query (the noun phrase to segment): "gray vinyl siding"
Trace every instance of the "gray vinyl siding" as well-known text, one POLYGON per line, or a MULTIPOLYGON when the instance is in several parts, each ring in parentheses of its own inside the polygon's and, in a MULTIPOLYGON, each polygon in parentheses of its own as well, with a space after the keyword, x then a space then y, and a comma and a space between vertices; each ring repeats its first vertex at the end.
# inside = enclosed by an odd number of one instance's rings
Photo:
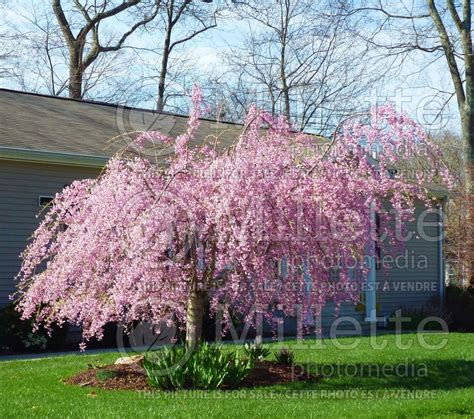
MULTIPOLYGON (((421 203, 417 208, 415 221, 408 224, 408 230, 413 233, 413 238, 407 242, 402 254, 408 255, 406 267, 403 262, 399 268, 395 267, 387 271, 381 269, 377 271, 377 284, 378 288, 376 300, 379 307, 378 315, 386 316, 401 308, 420 309, 431 303, 435 303, 439 295, 439 275, 440 271, 439 260, 439 242, 426 240, 421 237, 417 238, 417 221, 426 208, 421 203), (426 266, 421 262, 426 261, 426 266), (414 286, 419 287, 412 290, 414 286)), ((436 238, 439 234, 439 217, 438 212, 430 212, 425 218, 426 223, 431 225, 425 225, 424 230, 426 236, 436 238)))
MULTIPOLYGON (((369 326, 364 320, 365 316, 365 312, 356 311, 354 303, 342 303, 337 312, 334 303, 330 302, 323 307, 321 319, 317 320, 314 316, 304 316, 299 325, 295 316, 287 317, 283 317, 284 325, 284 334, 290 336, 295 336, 298 332, 298 326, 309 323, 315 326, 321 327, 321 331, 324 335, 328 335, 333 327, 333 332, 338 333, 342 331, 355 333, 355 328, 354 319, 360 326, 361 333, 367 333, 369 326), (349 317, 351 320, 344 319, 349 317), (339 319, 337 323, 334 322, 339 319)), ((268 322, 264 322, 263 334, 269 335, 276 331, 268 322)), ((315 332, 320 332, 315 330, 315 332)))
MULTIPOLYGON (((377 285, 376 300, 378 317, 389 316, 398 309, 421 309, 427 305, 432 303, 436 304, 439 296, 439 242, 426 240, 422 236, 418 238, 417 223, 421 215, 426 209, 423 203, 419 203, 416 210, 414 221, 407 224, 407 233, 412 233, 412 237, 400 251, 403 257, 407 256, 407 266, 403 266, 377 270, 377 285), (422 290, 411 290, 416 285, 422 290), (421 261, 426 262, 426 266, 418 264, 421 261)), ((337 316, 334 303, 328 303, 324 308, 322 314, 321 325, 325 334, 329 333, 331 326, 337 317, 348 316, 359 322, 364 333, 368 332, 368 325, 365 321, 365 310, 357 311, 355 305, 351 303, 342 303, 337 316)), ((425 236, 435 238, 439 236, 439 216, 437 212, 429 212, 424 219, 427 224, 424 227, 425 236)), ((285 320, 285 332, 289 334, 296 333, 296 321, 291 318, 285 320)), ((338 330, 354 330, 354 326, 349 322, 343 322, 338 326, 338 330)))
POLYGON ((19 255, 24 249, 30 236, 38 224, 37 215, 41 209, 38 203, 39 195, 52 196, 62 190, 64 186, 78 179, 97 177, 98 169, 31 163, 24 163, 0 160, 0 306, 6 305, 9 301, 9 295, 13 292, 15 287, 14 278, 18 272, 20 267, 19 255))

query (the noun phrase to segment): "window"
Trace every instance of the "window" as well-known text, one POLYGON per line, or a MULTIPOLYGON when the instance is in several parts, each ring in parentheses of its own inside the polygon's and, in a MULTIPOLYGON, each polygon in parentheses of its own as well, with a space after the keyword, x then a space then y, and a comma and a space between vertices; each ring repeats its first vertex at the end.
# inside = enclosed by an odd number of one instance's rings
POLYGON ((52 201, 53 201, 54 197, 50 196, 41 196, 40 194, 39 198, 39 202, 38 200, 39 206, 43 207, 51 205, 52 201))

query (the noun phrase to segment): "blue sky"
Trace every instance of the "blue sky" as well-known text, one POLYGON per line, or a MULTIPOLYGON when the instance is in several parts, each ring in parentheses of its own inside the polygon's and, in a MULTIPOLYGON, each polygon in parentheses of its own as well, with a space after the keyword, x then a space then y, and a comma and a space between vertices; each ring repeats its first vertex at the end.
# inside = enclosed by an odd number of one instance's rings
MULTIPOLYGON (((359 98, 352 98, 365 108, 390 101, 396 104, 399 110, 403 110, 424 126, 434 132, 445 129, 459 132, 459 119, 454 98, 443 110, 441 118, 434 119, 443 106, 445 96, 441 96, 429 86, 436 86, 441 90, 448 91, 452 90, 452 86, 444 59, 439 60, 420 73, 419 68, 424 64, 426 56, 414 55, 405 64, 401 73, 373 86, 366 94, 359 98)), ((176 56, 185 56, 190 67, 200 75, 210 71, 219 73, 226 69, 221 57, 222 53, 228 51, 231 46, 237 46, 243 40, 243 35, 248 29, 248 22, 234 20, 222 23, 217 29, 199 36, 182 48, 175 52, 176 56)), ((8 9, 3 10, 3 24, 7 23, 22 27, 29 27, 22 15, 31 15, 35 11, 39 13, 42 7, 48 7, 50 1, 44 0, 23 0, 14 3, 15 12, 8 9)), ((147 35, 138 35, 131 38, 129 44, 142 47, 152 47, 162 42, 161 38, 155 34, 153 36, 147 35)), ((141 69, 156 66, 159 60, 156 54, 141 54, 141 69)), ((0 86, 8 88, 18 88, 18 84, 9 78, 0 79, 0 86)), ((141 106, 150 107, 153 103, 143 99, 141 106)), ((119 29, 125 25, 115 23, 115 29, 119 29)))

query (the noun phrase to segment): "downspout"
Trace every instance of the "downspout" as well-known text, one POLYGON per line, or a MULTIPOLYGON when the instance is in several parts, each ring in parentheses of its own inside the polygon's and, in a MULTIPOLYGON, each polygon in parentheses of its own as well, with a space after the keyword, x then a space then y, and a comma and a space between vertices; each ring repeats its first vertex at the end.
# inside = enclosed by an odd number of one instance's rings
MULTIPOLYGON (((369 258, 369 270, 367 278, 367 288, 365 293, 366 303, 366 309, 365 322, 377 322, 376 303, 376 276, 375 245, 375 241, 369 233, 369 243, 367 247, 369 258)), ((371 213, 371 217, 372 229, 375 228, 376 222, 376 216, 375 211, 372 204, 371 213)))
POLYGON ((442 200, 438 204, 439 212, 439 223, 438 256, 438 271, 439 275, 438 279, 439 293, 440 305, 441 309, 444 309, 445 303, 446 286, 445 282, 444 269, 444 254, 443 250, 444 242, 444 216, 443 205, 444 201, 442 200))

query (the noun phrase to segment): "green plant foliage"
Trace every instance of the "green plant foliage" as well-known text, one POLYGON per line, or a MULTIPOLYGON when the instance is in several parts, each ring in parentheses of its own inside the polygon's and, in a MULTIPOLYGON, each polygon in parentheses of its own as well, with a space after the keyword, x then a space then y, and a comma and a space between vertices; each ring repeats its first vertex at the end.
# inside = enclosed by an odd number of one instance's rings
MULTIPOLYGON (((93 354, 59 356, 28 361, 20 359, 0 363, 0 387, 1 399, 0 418, 26 417, 31 418, 96 418, 103 419, 115 417, 128 418, 231 418, 309 418, 313 417, 330 418, 349 417, 354 419, 370 417, 389 418, 463 418, 474 417, 474 333, 427 333, 422 341, 416 334, 402 335, 402 343, 414 342, 409 349, 399 349, 400 337, 393 334, 384 334, 377 337, 378 343, 387 342, 383 349, 373 347, 373 337, 361 337, 358 347, 348 350, 341 349, 341 344, 349 346, 353 341, 352 337, 339 338, 337 343, 330 339, 325 340, 325 350, 314 350, 314 339, 302 342, 294 340, 288 341, 284 344, 297 355, 296 362, 306 365, 316 374, 324 365, 336 367, 332 377, 318 381, 294 382, 215 394, 220 390, 181 390, 172 394, 159 391, 143 392, 94 389, 88 386, 66 385, 62 381, 87 369, 88 364, 110 365, 124 354, 113 352, 93 354), (399 365, 414 368, 414 373, 383 375, 374 372, 382 372, 387 364, 395 368, 399 365), (441 349, 435 350, 425 344, 438 345, 446 340, 448 344, 441 349), (426 363, 428 376, 418 374, 426 363), (368 374, 354 374, 355 367, 368 374), (331 397, 343 393, 344 397, 331 397)), ((225 344, 225 351, 237 351, 244 356, 242 345, 225 344)), ((273 355, 281 346, 280 342, 268 344, 273 355)))
POLYGON ((266 348, 259 344, 250 344, 246 343, 244 346, 244 351, 247 356, 253 361, 262 361, 270 355, 271 353, 270 349, 266 348))
POLYGON ((116 371, 104 370, 99 370, 96 372, 96 376, 99 381, 106 381, 106 380, 114 378, 118 376, 118 374, 116 371))
POLYGON ((250 371, 253 367, 254 363, 250 358, 241 357, 239 353, 235 351, 229 358, 229 362, 227 368, 227 374, 225 382, 231 387, 235 387, 239 385, 248 375, 250 371))
POLYGON ((186 358, 186 348, 174 347, 172 348, 165 348, 156 352, 150 352, 145 355, 143 365, 151 385, 164 390, 177 390, 183 388, 187 374, 187 368, 180 365, 186 358))
POLYGON ((203 343, 190 359, 187 365, 189 377, 192 383, 193 388, 208 389, 214 389, 220 387, 223 383, 227 375, 227 370, 229 362, 229 355, 224 353, 220 347, 216 346, 211 346, 206 343, 203 343))
MULTIPOLYGON (((437 304, 428 304, 421 308, 401 307, 401 315, 404 319, 401 324, 402 330, 407 331, 417 330, 417 329, 421 322, 430 317, 433 317, 441 319, 449 326, 452 322, 451 315, 437 304)), ((437 321, 429 321, 423 325, 424 330, 437 331, 441 331, 442 329, 441 324, 437 321)), ((396 326, 395 318, 398 317, 395 310, 389 317, 387 328, 391 330, 395 330, 396 326)))
POLYGON ((53 349, 58 349, 64 346, 65 339, 67 332, 67 326, 60 328, 54 328, 51 338, 47 333, 45 329, 41 327, 35 332, 32 331, 32 320, 21 320, 21 314, 15 310, 14 304, 9 304, 0 310, 0 352, 17 351, 28 351, 35 352, 53 349))
POLYGON ((452 317, 452 323, 450 326, 451 330, 474 332, 474 288, 469 288, 465 289, 454 286, 449 286, 446 290, 446 307, 452 317))
POLYGON ((253 365, 251 360, 240 356, 238 352, 230 352, 219 346, 203 343, 197 350, 191 353, 187 352, 185 348, 166 348, 157 352, 146 353, 144 360, 144 366, 151 385, 164 390, 176 390, 188 387, 199 389, 216 389, 223 386, 234 387, 241 383, 247 376, 253 365))
POLYGON ((275 358, 277 362, 277 363, 285 365, 292 365, 294 362, 294 353, 288 349, 286 348, 282 348, 277 352, 275 354, 275 358))

